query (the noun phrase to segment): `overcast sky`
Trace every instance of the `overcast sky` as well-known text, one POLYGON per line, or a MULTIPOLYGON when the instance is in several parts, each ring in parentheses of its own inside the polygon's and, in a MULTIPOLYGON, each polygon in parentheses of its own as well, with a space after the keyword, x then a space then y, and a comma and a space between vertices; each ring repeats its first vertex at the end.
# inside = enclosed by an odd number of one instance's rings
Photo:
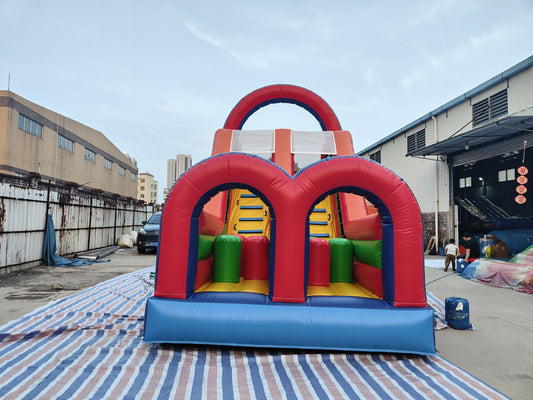
MULTIPOLYGON (((234 1, 156 1, 112 0, 72 1, 0 0, 0 89, 7 89, 10 74, 10 90, 27 99, 102 132, 121 150, 138 159, 139 172, 152 172, 160 186, 159 202, 166 183, 166 161, 180 153, 191 154, 194 164, 209 156, 215 131, 223 126, 227 116, 242 97, 263 86, 282 83, 302 86, 321 96, 334 110, 343 128, 352 132, 356 152, 509 68, 533 54, 533 0, 361 1, 246 0, 234 1)), ((278 104, 261 108, 244 124, 244 129, 265 129, 286 128, 317 131, 321 128, 312 115, 295 105, 278 104)))

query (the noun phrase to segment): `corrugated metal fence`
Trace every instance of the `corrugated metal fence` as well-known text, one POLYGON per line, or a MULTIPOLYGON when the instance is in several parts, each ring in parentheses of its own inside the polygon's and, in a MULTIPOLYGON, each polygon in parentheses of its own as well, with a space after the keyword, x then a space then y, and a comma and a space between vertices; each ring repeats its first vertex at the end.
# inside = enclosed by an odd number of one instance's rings
POLYGON ((58 255, 67 256, 76 253, 100 248, 116 244, 121 235, 139 229, 152 213, 152 208, 131 198, 126 198, 97 191, 84 190, 75 186, 62 186, 40 181, 36 178, 28 179, 0 176, 0 274, 32 267, 41 263, 47 212, 51 214, 54 222, 58 255))

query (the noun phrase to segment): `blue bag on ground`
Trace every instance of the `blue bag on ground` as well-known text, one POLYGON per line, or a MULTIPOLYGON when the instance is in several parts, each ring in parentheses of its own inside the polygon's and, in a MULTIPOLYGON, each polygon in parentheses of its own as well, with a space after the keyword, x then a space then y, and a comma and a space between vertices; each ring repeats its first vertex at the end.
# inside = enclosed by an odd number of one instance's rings
POLYGON ((464 259, 458 259, 456 263, 456 270, 458 274, 460 274, 464 271, 466 267, 466 263, 464 259))
POLYGON ((445 299, 445 317, 447 322, 449 326, 455 329, 467 329, 470 327, 469 312, 469 305, 468 300, 458 297, 449 297, 445 299))

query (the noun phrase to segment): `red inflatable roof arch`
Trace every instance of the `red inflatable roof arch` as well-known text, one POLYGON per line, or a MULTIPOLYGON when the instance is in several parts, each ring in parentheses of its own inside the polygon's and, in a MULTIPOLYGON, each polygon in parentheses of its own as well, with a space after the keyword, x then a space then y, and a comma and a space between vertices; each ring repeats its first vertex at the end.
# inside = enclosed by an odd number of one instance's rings
POLYGON ((327 102, 315 93, 307 89, 294 85, 278 84, 268 86, 255 90, 244 97, 233 109, 229 115, 225 123, 224 128, 237 130, 241 129, 248 118, 259 109, 267 105, 275 103, 288 103, 295 104, 309 111, 318 121, 323 131, 333 131, 342 129, 340 124, 334 112, 327 102))

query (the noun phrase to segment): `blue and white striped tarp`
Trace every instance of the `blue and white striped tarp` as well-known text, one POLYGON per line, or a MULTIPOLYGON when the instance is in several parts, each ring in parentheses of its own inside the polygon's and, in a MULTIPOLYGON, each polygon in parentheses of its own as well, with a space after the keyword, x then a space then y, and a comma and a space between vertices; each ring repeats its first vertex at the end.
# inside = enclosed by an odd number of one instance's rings
POLYGON ((476 378, 438 356, 421 356, 317 352, 172 345, 151 345, 143 342, 144 307, 147 299, 153 292, 153 281, 149 278, 150 268, 108 281, 66 298, 54 302, 0 328, 0 399, 7 399, 229 399, 503 399, 507 398, 476 378))

